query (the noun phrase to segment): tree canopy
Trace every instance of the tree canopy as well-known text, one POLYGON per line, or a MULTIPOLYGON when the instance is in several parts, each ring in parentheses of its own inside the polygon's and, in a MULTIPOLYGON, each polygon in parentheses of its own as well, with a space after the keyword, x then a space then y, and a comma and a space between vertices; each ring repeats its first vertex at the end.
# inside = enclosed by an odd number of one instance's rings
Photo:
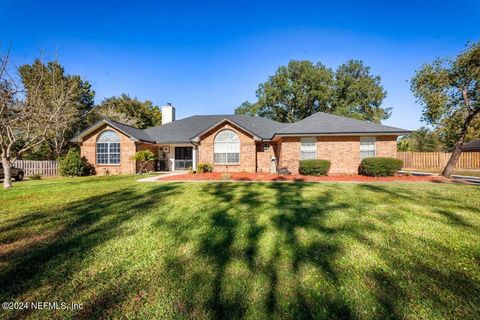
POLYGON ((334 75, 334 94, 331 103, 331 113, 350 117, 362 120, 366 120, 378 123, 390 117, 391 113, 391 108, 382 108, 381 106, 383 101, 386 96, 386 92, 381 85, 381 77, 370 75, 370 67, 365 66, 362 61, 356 60, 351 60, 346 63, 339 66, 334 75))
MULTIPOLYGON (((437 132, 442 142, 448 150, 449 149, 453 148, 459 137, 461 133, 462 127, 463 122, 462 121, 466 116, 462 113, 466 111, 452 113, 451 117, 446 117, 440 122, 435 131, 437 132)), ((466 132, 464 141, 467 142, 478 139, 480 139, 480 116, 476 116, 471 122, 466 132)))
POLYGON ((441 151, 445 148, 437 132, 426 127, 422 127, 401 138, 398 142, 397 146, 398 151, 404 151, 427 152, 436 152, 441 151))
POLYGON ((106 117, 116 121, 124 123, 142 129, 152 126, 160 125, 161 123, 162 115, 160 109, 149 100, 141 101, 139 99, 130 97, 129 95, 124 93, 119 96, 114 96, 103 100, 95 109, 95 113, 97 117, 106 117))
POLYGON ((251 116, 255 116, 258 115, 258 104, 254 104, 248 101, 244 101, 240 106, 235 109, 235 114, 239 114, 251 116))
POLYGON ((448 136, 447 140, 454 141, 454 148, 451 157, 444 170, 442 175, 449 177, 461 154, 461 149, 469 134, 477 123, 480 110, 480 43, 474 43, 469 46, 454 59, 437 59, 432 63, 423 65, 416 73, 411 82, 412 91, 422 107, 422 120, 443 131, 444 136, 448 136))
POLYGON ((59 109, 58 115, 53 118, 52 130, 43 143, 30 150, 24 156, 25 158, 36 159, 54 159, 64 155, 68 149, 70 139, 78 132, 84 129, 91 124, 92 118, 91 112, 94 106, 94 93, 89 82, 82 80, 80 76, 66 74, 64 68, 57 60, 51 61, 45 63, 38 59, 31 64, 27 64, 23 65, 19 68, 19 72, 23 86, 26 90, 27 98, 34 93, 37 97, 41 97, 50 109, 59 109))
POLYGON ((38 60, 31 66, 23 66, 18 68, 11 64, 8 53, 4 56, 0 55, 0 154, 4 175, 4 188, 12 187, 11 180, 12 166, 16 160, 27 152, 40 146, 50 139, 56 139, 60 134, 59 128, 65 128, 69 126, 62 122, 71 121, 73 109, 77 107, 80 94, 79 82, 74 79, 64 76, 63 70, 56 61, 45 64, 38 60))
POLYGON ((288 65, 279 67, 275 74, 264 83, 260 84, 256 92, 257 102, 253 103, 246 101, 234 111, 238 114, 259 115, 281 122, 294 122, 305 118, 320 111, 376 122, 386 119, 390 116, 391 108, 381 108, 386 93, 382 86, 380 77, 371 75, 370 68, 364 65, 362 61, 350 60, 338 67, 335 72, 320 63, 314 64, 308 60, 301 61, 291 60, 288 65))

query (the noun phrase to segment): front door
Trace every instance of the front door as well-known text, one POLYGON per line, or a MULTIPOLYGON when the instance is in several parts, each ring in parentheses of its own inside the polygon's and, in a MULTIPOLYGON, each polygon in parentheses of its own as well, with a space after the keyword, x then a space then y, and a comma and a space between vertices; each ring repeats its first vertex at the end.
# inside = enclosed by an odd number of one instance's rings
POLYGON ((193 147, 175 147, 175 170, 185 170, 189 168, 192 168, 193 162, 192 157, 193 151, 193 147))

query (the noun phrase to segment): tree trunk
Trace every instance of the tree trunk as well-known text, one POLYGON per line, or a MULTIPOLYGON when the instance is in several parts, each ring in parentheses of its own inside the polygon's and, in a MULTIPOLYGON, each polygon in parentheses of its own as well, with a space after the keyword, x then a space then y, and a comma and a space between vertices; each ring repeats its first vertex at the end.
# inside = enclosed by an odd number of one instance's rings
POLYGON ((3 184, 5 189, 11 188, 12 187, 11 174, 12 165, 9 160, 9 159, 2 157, 2 162, 4 173, 4 180, 3 184))
POLYGON ((452 154, 443 171, 441 175, 446 178, 450 178, 454 168, 458 161, 460 157, 466 134, 469 126, 471 122, 479 111, 475 112, 469 113, 462 126, 461 134, 459 138, 455 144, 453 149, 452 154))
POLYGON ((452 154, 443 171, 441 175, 447 178, 450 178, 451 174, 452 174, 453 170, 459 159, 461 154, 461 150, 463 145, 463 139, 462 137, 462 142, 457 141, 455 144, 452 154))

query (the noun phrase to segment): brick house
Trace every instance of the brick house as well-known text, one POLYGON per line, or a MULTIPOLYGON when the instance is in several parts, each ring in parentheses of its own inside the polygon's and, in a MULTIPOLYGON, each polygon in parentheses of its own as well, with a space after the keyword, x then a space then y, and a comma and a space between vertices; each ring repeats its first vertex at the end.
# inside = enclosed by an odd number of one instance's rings
POLYGON ((216 171, 233 172, 237 171, 258 172, 274 172, 281 167, 286 167, 293 173, 298 173, 299 159, 326 159, 331 161, 331 174, 356 174, 362 158, 374 156, 396 157, 396 141, 399 135, 409 134, 406 130, 335 115, 319 112, 296 123, 281 123, 261 117, 253 117, 242 115, 199 115, 175 120, 175 108, 169 104, 162 108, 162 125, 148 128, 143 130, 107 119, 103 119, 79 134, 72 141, 80 144, 81 152, 96 169, 97 174, 129 174, 137 172, 138 164, 131 160, 136 151, 148 149, 158 155, 158 161, 149 169, 161 171, 175 171, 196 168, 198 163, 211 163, 216 171))

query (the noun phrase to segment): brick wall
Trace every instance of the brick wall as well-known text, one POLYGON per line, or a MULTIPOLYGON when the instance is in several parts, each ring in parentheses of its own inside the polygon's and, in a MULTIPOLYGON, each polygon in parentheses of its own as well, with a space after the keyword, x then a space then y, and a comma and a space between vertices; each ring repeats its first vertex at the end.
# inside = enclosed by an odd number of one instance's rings
POLYGON ((135 154, 136 146, 134 142, 127 136, 115 129, 107 125, 105 125, 86 137, 80 145, 81 147, 81 155, 85 157, 94 167, 97 175, 102 175, 107 173, 107 169, 109 174, 132 174, 136 172, 136 163, 130 159, 135 154), (96 165, 96 141, 99 134, 106 130, 110 130, 114 131, 119 135, 121 140, 120 145, 120 164, 116 165, 96 165))
POLYGON ((317 137, 317 158, 320 159, 331 160, 331 165, 330 174, 354 174, 358 173, 358 167, 360 163, 360 137, 356 136, 332 136, 328 137, 317 137))
POLYGON ((377 136, 376 139, 376 153, 377 157, 391 157, 396 158, 397 154, 397 142, 396 144, 397 137, 395 136, 377 136))
POLYGON ((296 137, 282 137, 278 144, 278 156, 279 154, 278 164, 279 168, 286 167, 293 173, 298 173, 298 168, 300 157, 300 138, 296 137))
MULTIPOLYGON (((360 137, 356 136, 327 136, 323 137, 317 137, 317 159, 331 160, 331 165, 330 174, 354 174, 358 173, 358 167, 360 163, 360 137)), ((298 173, 298 166, 300 158, 300 137, 283 137, 279 143, 279 167, 288 167, 292 173, 298 173)), ((396 136, 378 136, 376 139, 376 155, 379 157, 396 157, 396 136)))
POLYGON ((271 160, 273 156, 277 157, 277 144, 274 142, 258 142, 256 145, 257 170, 259 172, 265 172, 270 173, 271 169, 271 160), (263 145, 268 143, 269 147, 268 150, 264 151, 263 145))
MULTIPOLYGON (((255 142, 249 134, 231 124, 222 124, 203 135, 198 147, 198 156, 199 162, 207 162, 213 164, 215 171, 226 172, 237 172, 241 171, 254 172, 270 172, 271 156, 276 156, 279 167, 288 167, 292 173, 298 173, 298 168, 300 157, 300 137, 283 137, 279 142, 269 142, 270 146, 269 151, 263 152, 263 142, 255 142), (213 149, 214 139, 218 132, 225 129, 230 129, 238 134, 240 141, 240 165, 214 165, 213 149)), ((139 166, 131 158, 137 150, 143 150, 148 149, 157 154, 157 146, 144 143, 136 143, 128 137, 114 128, 107 125, 88 135, 81 144, 81 155, 86 157, 89 162, 94 166, 97 174, 105 174, 107 170, 111 174, 134 174, 139 166), (119 134, 121 141, 121 160, 119 165, 96 165, 96 141, 99 134, 105 130, 112 130, 119 134)), ((358 136, 331 136, 329 137, 317 137, 317 159, 329 159, 332 163, 330 174, 357 174, 360 161, 360 140, 358 136)), ((376 156, 381 157, 396 157, 396 136, 377 136, 376 141, 376 156)), ((154 169, 153 164, 149 166, 149 171, 154 169)))
POLYGON ((226 124, 222 124, 211 130, 202 136, 198 148, 199 163, 211 163, 214 167, 214 171, 223 172, 238 172, 242 171, 251 172, 255 172, 256 168, 256 149, 255 142, 250 135, 239 128, 227 123, 226 124), (240 163, 237 165, 214 165, 214 155, 213 151, 214 139, 217 133, 225 129, 233 130, 239 137, 240 143, 240 163))

